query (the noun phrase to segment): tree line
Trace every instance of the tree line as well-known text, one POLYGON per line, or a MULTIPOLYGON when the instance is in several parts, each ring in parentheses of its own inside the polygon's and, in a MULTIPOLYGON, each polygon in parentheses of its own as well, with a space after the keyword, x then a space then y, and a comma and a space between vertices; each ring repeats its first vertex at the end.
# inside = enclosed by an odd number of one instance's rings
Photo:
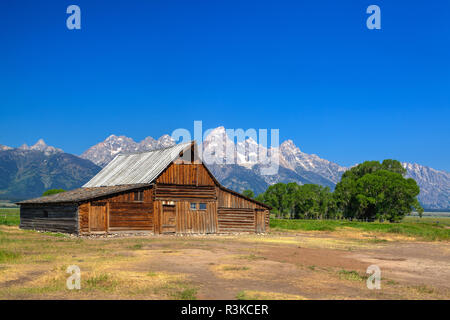
POLYGON ((415 180, 411 178, 405 178, 406 170, 398 160, 387 159, 382 162, 376 161, 367 161, 352 168, 344 173, 333 191, 328 187, 312 184, 299 185, 295 183, 278 183, 269 187, 265 192, 255 196, 251 190, 244 190, 243 195, 251 197, 272 207, 272 212, 279 218, 312 219, 353 219, 366 221, 383 220, 394 222, 400 221, 404 216, 415 210, 421 215, 423 210, 417 199, 420 189, 415 180))

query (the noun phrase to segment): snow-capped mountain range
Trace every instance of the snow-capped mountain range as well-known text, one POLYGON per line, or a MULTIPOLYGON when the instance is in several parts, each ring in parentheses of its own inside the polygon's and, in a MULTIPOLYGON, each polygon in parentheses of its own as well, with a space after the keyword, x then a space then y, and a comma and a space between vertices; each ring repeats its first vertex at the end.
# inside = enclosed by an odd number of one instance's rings
POLYGON ((151 137, 146 138, 140 142, 136 142, 132 139, 125 136, 110 135, 106 140, 93 146, 84 152, 80 157, 89 160, 102 167, 106 166, 115 156, 121 153, 128 153, 141 152, 171 146, 176 142, 168 135, 163 135, 157 140, 151 137))
POLYGON ((407 177, 413 178, 419 185, 421 192, 418 198, 424 207, 431 209, 450 209, 450 173, 445 171, 436 170, 429 167, 414 163, 415 164, 403 162, 403 166, 407 169, 407 177))
MULTIPOLYGON (((302 152, 291 140, 286 140, 277 148, 266 149, 252 138, 248 138, 244 141, 235 142, 229 138, 224 127, 219 127, 210 131, 202 143, 203 161, 223 185, 240 192, 246 189, 252 189, 256 194, 265 191, 268 186, 280 182, 296 182, 300 184, 312 183, 329 186, 332 190, 342 175, 348 168, 321 158, 317 155, 302 152), (272 157, 278 156, 279 166, 276 174, 262 174, 262 169, 267 165, 261 164, 261 155, 272 157)), ((129 137, 112 135, 105 140, 93 146, 84 152, 80 157, 92 161, 78 164, 88 172, 96 173, 92 163, 101 167, 106 166, 117 154, 126 153, 141 152, 170 146, 175 143, 171 136, 166 134, 157 139, 148 137, 137 143, 129 137)), ((426 209, 450 209, 450 173, 417 164, 402 162, 403 166, 407 169, 407 176, 416 180, 421 190, 419 200, 426 209)), ((41 152, 48 157, 53 157, 57 156, 63 160, 61 167, 65 166, 67 155, 61 149, 49 146, 41 138, 32 146, 23 145, 18 148, 13 148, 0 144, 0 155, 4 156, 0 162, 0 177, 3 172, 8 178, 11 174, 8 168, 16 168, 16 165, 11 165, 13 156, 19 161, 20 156, 35 159, 32 153, 41 152)), ((81 181, 79 177, 75 177, 74 181, 81 181)), ((76 163, 76 156, 70 162, 76 163)), ((73 171, 72 175, 77 175, 77 171, 73 171)), ((46 164, 37 163, 33 166, 46 164)), ((17 194, 17 190, 10 194, 17 194)), ((25 193, 21 196, 26 197, 25 193)))
MULTIPOLYGON (((210 131, 202 143, 203 151, 203 160, 217 178, 226 186, 240 192, 248 188, 252 189, 257 193, 263 192, 269 185, 279 182, 296 182, 300 184, 313 183, 324 185, 333 188, 347 168, 321 158, 317 155, 304 153, 290 140, 284 141, 278 149, 267 149, 259 144, 252 138, 235 143, 229 138, 224 127, 219 127, 210 131), (279 155, 279 169, 276 175, 262 175, 259 154, 279 155)), ((407 176, 416 180, 422 190, 419 199, 424 206, 429 209, 450 209, 450 173, 433 169, 419 164, 402 163, 407 170, 407 176)), ((80 157, 90 160, 99 166, 103 167, 119 153, 140 152, 169 146, 175 143, 171 136, 165 135, 156 140, 149 136, 138 143, 128 137, 111 135, 106 140, 95 145, 83 153, 80 157)))
MULTIPOLYGON (((44 152, 45 155, 49 155, 59 153, 63 153, 63 150, 52 146, 47 145, 43 139, 40 139, 32 146, 31 147, 26 144, 24 144, 20 147, 17 149, 22 150, 32 150, 44 152)), ((3 150, 8 150, 12 149, 12 148, 4 146, 3 147, 7 148, 3 150)))

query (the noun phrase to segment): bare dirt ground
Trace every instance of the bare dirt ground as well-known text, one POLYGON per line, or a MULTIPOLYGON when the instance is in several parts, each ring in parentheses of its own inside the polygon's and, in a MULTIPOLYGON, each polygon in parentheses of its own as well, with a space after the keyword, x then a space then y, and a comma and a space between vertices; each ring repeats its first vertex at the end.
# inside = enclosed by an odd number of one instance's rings
POLYGON ((126 238, 98 238, 92 239, 65 237, 20 230, 16 227, 1 226, 0 231, 0 249, 17 255, 0 259, 0 299, 205 299, 450 299, 450 242, 424 242, 398 236, 363 233, 355 231, 333 232, 275 233, 264 235, 202 236, 138 236, 126 238), (81 268, 82 290, 67 290, 66 285, 68 265, 77 265, 81 268), (381 290, 368 290, 366 283, 368 265, 377 265, 381 270, 381 290))

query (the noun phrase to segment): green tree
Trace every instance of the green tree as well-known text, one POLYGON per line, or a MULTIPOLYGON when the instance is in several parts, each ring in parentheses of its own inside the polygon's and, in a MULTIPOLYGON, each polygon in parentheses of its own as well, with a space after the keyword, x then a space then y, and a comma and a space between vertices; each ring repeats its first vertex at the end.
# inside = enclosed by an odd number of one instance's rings
POLYGON ((47 196, 60 193, 67 191, 63 189, 48 189, 50 190, 46 190, 42 195, 43 196, 47 196))
POLYGON ((289 218, 295 218, 295 210, 297 199, 298 190, 300 187, 297 183, 293 182, 286 184, 285 191, 286 192, 285 196, 283 200, 283 205, 284 211, 289 218))
POLYGON ((356 166, 344 173, 341 180, 337 185, 334 194, 334 198, 341 214, 346 218, 353 219, 353 218, 371 221, 375 219, 385 219, 393 222, 401 220, 405 215, 410 213, 414 209, 418 211, 421 216, 423 210, 417 199, 420 190, 415 181, 410 178, 406 180, 403 176, 406 172, 399 161, 388 159, 381 163, 377 161, 368 161, 356 166))
POLYGON ((242 194, 243 195, 246 197, 251 198, 253 199, 255 196, 254 192, 252 190, 248 189, 247 189, 243 191, 242 194))
POLYGON ((263 198, 263 202, 267 204, 272 207, 274 212, 278 218, 282 217, 286 210, 285 205, 286 207, 286 196, 287 198, 286 189, 286 184, 282 183, 278 183, 268 187, 268 189, 264 193, 262 197, 263 198))
POLYGON ((384 159, 381 165, 382 167, 382 169, 393 172, 401 174, 403 177, 407 172, 407 170, 403 167, 399 161, 391 159, 384 159))
POLYGON ((271 206, 277 217, 300 218, 314 219, 323 218, 334 218, 336 214, 336 207, 335 200, 329 188, 311 184, 301 185, 293 182, 288 184, 279 183, 269 187, 265 192, 257 196, 256 199, 271 206))
POLYGON ((320 218, 330 218, 334 217, 335 210, 334 209, 334 200, 330 191, 329 187, 324 187, 319 185, 311 184, 306 184, 299 187, 296 196, 296 208, 295 212, 297 218, 319 219, 320 218))

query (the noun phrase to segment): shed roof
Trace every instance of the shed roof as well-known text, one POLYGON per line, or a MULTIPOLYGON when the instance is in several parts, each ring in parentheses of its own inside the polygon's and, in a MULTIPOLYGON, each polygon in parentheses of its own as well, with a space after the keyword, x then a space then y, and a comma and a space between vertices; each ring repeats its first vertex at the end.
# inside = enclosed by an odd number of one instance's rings
POLYGON ((80 188, 48 196, 41 197, 27 200, 19 202, 18 204, 33 204, 56 203, 75 203, 102 197, 105 196, 131 190, 150 186, 150 184, 129 184, 131 185, 110 186, 104 187, 100 187, 80 188))
POLYGON ((91 187, 112 186, 145 183, 152 183, 164 170, 172 162, 184 151, 190 148, 192 143, 189 142, 166 148, 146 152, 130 154, 121 154, 115 157, 112 161, 87 183, 82 187, 91 187))

